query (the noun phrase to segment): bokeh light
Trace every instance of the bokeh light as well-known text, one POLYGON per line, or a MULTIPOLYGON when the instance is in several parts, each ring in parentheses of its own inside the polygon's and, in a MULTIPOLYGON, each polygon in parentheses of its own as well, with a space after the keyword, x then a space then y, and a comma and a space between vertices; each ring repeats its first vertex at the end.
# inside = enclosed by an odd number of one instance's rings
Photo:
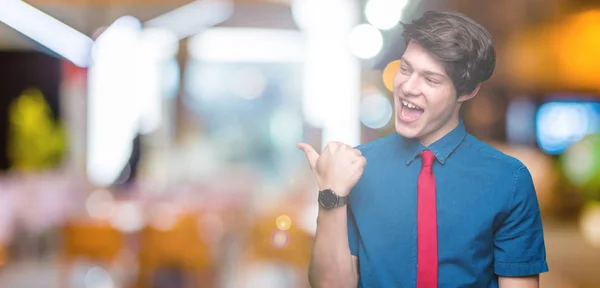
POLYGON ((598 148, 600 145, 600 134, 592 134, 594 135, 589 135, 570 146, 561 157, 563 172, 568 180, 574 185, 587 191, 598 191, 600 188, 600 152, 598 148))
POLYGON ((114 206, 114 200, 112 194, 107 190, 103 189, 99 189, 92 192, 88 197, 85 204, 86 210, 90 217, 101 220, 104 219, 108 219, 110 216, 114 206))
POLYGON ((288 246, 290 242, 290 235, 288 231, 284 231, 277 229, 271 233, 271 242, 274 247, 280 249, 284 248, 288 246))
POLYGON ((384 85, 388 90, 393 92, 393 84, 395 76, 401 64, 401 60, 397 60, 391 61, 391 62, 387 64, 382 74, 382 78, 384 85))
POLYGON ((586 205, 583 209, 581 213, 580 222, 580 226, 581 232, 586 242, 592 246, 596 248, 600 248, 600 202, 591 202, 586 205))
POLYGON ((284 231, 288 230, 291 226, 291 219, 289 216, 285 215, 281 215, 277 217, 276 221, 276 225, 278 229, 284 231))
POLYGON ((180 211, 180 209, 177 205, 167 202, 159 203, 154 206, 149 216, 149 224, 155 229, 162 231, 167 231, 171 229, 176 225, 180 211))
POLYGON ((391 119, 393 114, 393 110, 392 105, 388 99, 388 98, 378 93, 365 96, 362 100, 360 106, 360 118, 362 123, 366 126, 373 129, 379 129, 385 127, 389 123, 391 119))
POLYGON ((537 115, 537 137, 538 143, 541 149, 550 154, 557 154, 561 153, 571 144, 577 141, 598 129, 600 104, 591 102, 587 103, 583 102, 550 102, 542 105, 539 109, 537 115))
POLYGON ((370 0, 365 7, 365 15, 369 23, 379 29, 383 30, 387 30, 393 28, 398 25, 401 19, 403 10, 409 0, 370 0))
POLYGON ((383 45, 383 37, 380 31, 376 28, 370 25, 366 24, 361 24, 353 28, 348 38, 348 43, 350 51, 356 56, 363 59, 368 59, 372 58, 378 54, 381 50, 383 45))
POLYGON ((567 18, 555 33, 554 43, 556 51, 556 69, 552 69, 559 80, 572 87, 580 87, 580 89, 599 88, 598 83, 598 76, 600 72, 600 43, 598 35, 600 34, 600 9, 594 9, 574 14, 567 18))
POLYGON ((139 231, 144 227, 145 221, 139 204, 132 201, 123 201, 125 202, 118 203, 111 214, 110 221, 112 226, 126 233, 131 233, 139 231))
POLYGON ((88 270, 85 276, 85 288, 111 288, 115 287, 114 282, 110 274, 106 270, 101 267, 96 266, 88 270))

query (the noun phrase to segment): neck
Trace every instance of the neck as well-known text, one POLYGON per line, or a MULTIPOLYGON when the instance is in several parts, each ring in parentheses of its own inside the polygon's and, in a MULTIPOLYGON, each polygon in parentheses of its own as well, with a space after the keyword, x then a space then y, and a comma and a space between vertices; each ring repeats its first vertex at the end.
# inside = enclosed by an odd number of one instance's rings
POLYGON ((459 123, 459 115, 457 114, 452 117, 445 123, 440 127, 436 130, 418 139, 423 146, 427 147, 434 143, 449 133, 457 127, 459 123))

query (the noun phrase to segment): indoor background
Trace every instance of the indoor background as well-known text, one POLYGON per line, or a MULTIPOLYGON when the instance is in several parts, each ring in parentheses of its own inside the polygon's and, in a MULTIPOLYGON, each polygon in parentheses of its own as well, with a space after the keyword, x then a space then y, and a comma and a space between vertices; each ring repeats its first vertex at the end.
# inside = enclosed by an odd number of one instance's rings
POLYGON ((161 287, 308 287, 307 270, 316 224, 317 188, 302 152, 294 146, 301 140, 320 148, 333 139, 357 146, 394 132, 390 85, 404 48, 399 22, 411 21, 427 10, 459 11, 477 20, 491 32, 497 52, 497 69, 478 95, 461 110, 468 132, 522 161, 532 173, 541 207, 550 272, 541 275, 541 287, 558 288, 600 287, 600 2, 592 0, 506 0, 502 1, 432 0, 77 0, 0 0, 0 287, 85 287, 94 288, 161 287))

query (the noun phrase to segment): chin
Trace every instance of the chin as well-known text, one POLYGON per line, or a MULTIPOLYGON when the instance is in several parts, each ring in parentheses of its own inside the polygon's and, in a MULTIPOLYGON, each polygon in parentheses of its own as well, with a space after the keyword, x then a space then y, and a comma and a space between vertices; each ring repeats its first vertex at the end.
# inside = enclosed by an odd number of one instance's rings
MULTIPOLYGON (((398 134, 406 138, 412 139, 421 137, 422 128, 421 125, 419 125, 418 121, 410 123, 405 123, 405 122, 401 120, 396 118, 395 121, 395 129, 398 134)), ((421 120, 425 120, 423 119, 418 119, 421 120)))

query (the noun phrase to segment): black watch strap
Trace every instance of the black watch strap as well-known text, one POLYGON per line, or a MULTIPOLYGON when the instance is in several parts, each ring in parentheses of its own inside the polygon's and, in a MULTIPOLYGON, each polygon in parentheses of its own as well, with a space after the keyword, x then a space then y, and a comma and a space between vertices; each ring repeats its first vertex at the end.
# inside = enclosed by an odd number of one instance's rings
POLYGON ((349 195, 345 195, 347 196, 338 196, 338 200, 337 205, 338 207, 343 206, 348 204, 349 200, 349 195))

